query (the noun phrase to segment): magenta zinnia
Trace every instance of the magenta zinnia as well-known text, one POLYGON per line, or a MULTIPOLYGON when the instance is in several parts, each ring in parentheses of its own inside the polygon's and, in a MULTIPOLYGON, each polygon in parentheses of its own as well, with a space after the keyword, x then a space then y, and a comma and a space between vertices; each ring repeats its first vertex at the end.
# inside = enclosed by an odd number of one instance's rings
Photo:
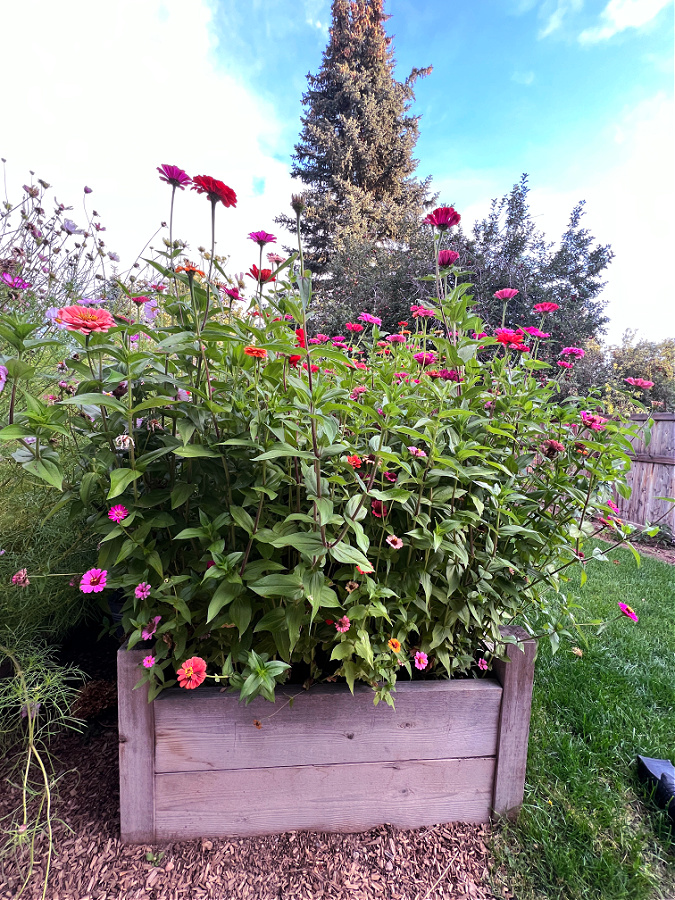
POLYGON ((638 617, 634 610, 629 606, 625 603, 619 602, 618 605, 621 613, 631 619, 632 621, 636 622, 638 621, 638 617))
POLYGON ((629 384, 635 387, 643 389, 648 389, 654 386, 654 382, 640 378, 628 377, 623 380, 629 384))
POLYGON ((507 301, 511 299, 516 296, 519 292, 518 290, 510 288, 504 288, 494 293, 494 297, 500 300, 507 301))
POLYGON ((560 308, 558 304, 551 302, 540 302, 542 303, 535 304, 533 308, 535 311, 543 313, 550 313, 555 311, 560 308))
POLYGON ((164 164, 156 168, 160 175, 160 179, 176 188, 184 190, 186 186, 192 183, 192 179, 188 176, 186 172, 177 166, 173 165, 164 164))
POLYGON ((457 252, 450 250, 440 250, 438 256, 438 262, 440 267, 448 267, 454 265, 459 258, 459 254, 457 252))
POLYGON ((143 600, 148 598, 151 592, 151 584, 144 582, 140 582, 136 587, 134 592, 136 599, 143 600))
POLYGON ((86 594, 102 592, 106 588, 107 570, 102 570, 97 568, 93 568, 84 573, 81 579, 79 587, 80 591, 86 594))
POLYGON ((276 237, 273 235, 263 230, 260 231, 252 232, 247 237, 262 247, 269 243, 276 242, 276 237))
POLYGON ((424 222, 435 227, 440 231, 445 231, 459 223, 461 216, 451 207, 439 207, 434 210, 425 217, 424 222))
POLYGON ((368 313, 364 312, 358 316, 358 321, 364 322, 368 324, 380 326, 382 322, 381 318, 372 315, 368 313))
POLYGON ((423 670, 427 667, 428 663, 428 658, 427 654, 421 651, 417 651, 414 656, 414 661, 415 667, 419 670, 423 670))
POLYGON ((128 517, 129 513, 125 506, 121 505, 116 505, 109 510, 108 517, 110 520, 118 524, 128 517))
POLYGON ((229 187, 222 182, 209 176, 195 176, 193 180, 192 190, 196 190, 199 194, 207 194, 210 201, 214 204, 220 201, 226 207, 236 207, 237 199, 236 193, 229 187))
POLYGON ((583 349, 575 347, 566 347, 561 350, 560 355, 567 357, 582 358, 585 356, 585 352, 583 349))

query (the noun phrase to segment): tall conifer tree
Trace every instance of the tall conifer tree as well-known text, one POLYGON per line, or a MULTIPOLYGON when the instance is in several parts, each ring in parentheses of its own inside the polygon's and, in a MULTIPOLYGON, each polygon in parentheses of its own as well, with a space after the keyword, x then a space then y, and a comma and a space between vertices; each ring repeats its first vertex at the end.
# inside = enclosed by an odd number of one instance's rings
MULTIPOLYGON (((309 265, 317 274, 326 272, 332 255, 343 239, 377 244, 400 241, 412 222, 418 222, 427 193, 428 179, 421 183, 413 177, 418 162, 412 156, 418 136, 418 117, 410 114, 416 79, 429 73, 432 68, 414 69, 404 83, 395 80, 392 40, 384 31, 384 0, 333 0, 330 37, 318 75, 308 74, 308 90, 303 96, 302 131, 293 156, 292 175, 304 182, 307 206, 302 225, 309 265)), ((295 228, 295 220, 281 215, 276 222, 295 228)))

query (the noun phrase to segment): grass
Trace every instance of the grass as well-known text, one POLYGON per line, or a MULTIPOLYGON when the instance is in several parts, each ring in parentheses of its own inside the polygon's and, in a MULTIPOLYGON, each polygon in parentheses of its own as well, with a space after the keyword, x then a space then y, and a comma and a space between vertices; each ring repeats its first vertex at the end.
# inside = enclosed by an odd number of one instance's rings
POLYGON ((587 612, 589 619, 616 617, 618 601, 628 603, 640 617, 638 625, 623 617, 612 622, 602 635, 589 637, 580 659, 562 645, 555 657, 543 643, 537 660, 525 800, 519 822, 496 831, 494 850, 501 868, 497 877, 497 896, 505 884, 518 900, 649 900, 675 898, 675 845, 667 818, 642 791, 636 776, 635 755, 675 759, 675 567, 645 556, 639 569, 628 550, 613 551, 611 562, 589 562, 587 583, 581 588, 577 577, 568 586, 587 612))

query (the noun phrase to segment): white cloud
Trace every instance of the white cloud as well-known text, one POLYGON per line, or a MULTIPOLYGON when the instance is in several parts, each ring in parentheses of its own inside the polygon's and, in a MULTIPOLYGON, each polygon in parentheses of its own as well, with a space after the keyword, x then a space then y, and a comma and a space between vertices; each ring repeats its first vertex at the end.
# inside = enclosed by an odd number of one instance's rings
POLYGON ((583 44, 590 44, 607 40, 624 30, 631 28, 641 28, 648 24, 664 9, 671 5, 671 0, 610 0, 600 16, 600 21, 597 26, 584 30, 579 36, 579 42, 583 44))
POLYGON ((546 17, 547 21, 538 32, 538 39, 544 39, 560 29, 567 14, 581 9, 583 5, 583 0, 557 0, 555 8, 551 10, 551 3, 545 3, 542 9, 542 14, 546 17))
POLYGON ((535 78, 535 73, 532 71, 520 72, 522 71, 516 71, 511 75, 511 80, 516 83, 521 85, 528 86, 534 82, 535 78))
MULTIPOLYGON (((257 260, 256 248, 245 238, 248 232, 262 228, 275 232, 272 217, 287 206, 292 187, 287 165, 276 158, 282 126, 273 108, 220 68, 210 0, 116 0, 106 5, 86 0, 66 0, 65 5, 38 0, 12 4, 4 14, 3 66, 7 72, 20 73, 20 96, 13 101, 12 126, 3 128, 0 156, 7 158, 10 196, 27 180, 29 169, 53 184, 58 200, 74 204, 73 219, 84 221, 79 203, 85 183, 94 189, 87 202, 101 214, 110 248, 118 251, 127 266, 169 213, 170 189, 160 181, 155 167, 163 163, 177 164, 192 174, 209 174, 232 186, 239 198, 237 209, 217 209, 217 251, 232 254, 233 269, 241 270, 257 260), (30 57, 26 57, 26 40, 30 40, 30 57)), ((189 191, 177 192, 175 234, 188 240, 192 247, 210 245, 210 206, 205 198, 189 191)))

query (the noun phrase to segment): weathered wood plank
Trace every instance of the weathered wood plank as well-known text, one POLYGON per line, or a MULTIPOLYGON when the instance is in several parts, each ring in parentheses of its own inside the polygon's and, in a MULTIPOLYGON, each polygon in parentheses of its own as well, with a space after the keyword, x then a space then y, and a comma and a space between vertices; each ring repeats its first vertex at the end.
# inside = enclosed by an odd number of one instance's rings
POLYGON ((121 838, 123 842, 138 843, 153 840, 154 834, 154 705, 148 702, 147 686, 133 690, 141 676, 141 662, 147 651, 137 650, 127 650, 125 644, 117 653, 118 694, 121 838))
POLYGON ((209 836, 249 836, 296 830, 347 832, 364 831, 384 822, 403 828, 413 828, 454 821, 487 822, 491 808, 494 758, 474 758, 385 763, 378 762, 353 764, 236 770, 212 772, 161 774, 156 776, 156 840, 181 840, 209 836))
POLYGON ((216 688, 191 692, 165 691, 155 701, 155 771, 161 773, 250 768, 252 759, 257 767, 369 762, 374 759, 382 761, 495 756, 502 689, 497 681, 467 679, 452 681, 399 683, 394 695, 396 710, 382 703, 374 707, 372 689, 357 685, 354 697, 341 685, 316 686, 305 692, 300 688, 281 691, 275 706, 260 698, 245 707, 236 694, 219 693, 216 688), (291 706, 284 695, 295 697, 291 706))
POLYGON ((503 688, 494 785, 493 808, 495 815, 516 818, 522 804, 524 791, 535 658, 537 647, 536 641, 529 638, 523 628, 513 627, 502 628, 503 633, 517 637, 524 652, 515 647, 509 647, 510 662, 495 660, 493 669, 503 688))

